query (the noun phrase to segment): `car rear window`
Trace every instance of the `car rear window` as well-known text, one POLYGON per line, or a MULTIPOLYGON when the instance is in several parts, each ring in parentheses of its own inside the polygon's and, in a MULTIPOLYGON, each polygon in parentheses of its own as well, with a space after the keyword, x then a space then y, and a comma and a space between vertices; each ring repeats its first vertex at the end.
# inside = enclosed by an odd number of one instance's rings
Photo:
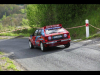
POLYGON ((52 29, 54 28, 50 29, 47 29, 45 30, 46 34, 50 34, 55 33, 64 32, 66 30, 63 28, 52 29))

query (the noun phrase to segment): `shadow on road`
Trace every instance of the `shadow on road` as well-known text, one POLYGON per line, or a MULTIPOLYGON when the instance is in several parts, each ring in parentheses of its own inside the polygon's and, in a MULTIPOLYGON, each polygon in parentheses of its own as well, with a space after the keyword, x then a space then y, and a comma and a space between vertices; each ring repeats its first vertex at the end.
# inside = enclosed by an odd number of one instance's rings
MULTIPOLYGON (((16 59, 30 58, 40 56, 49 54, 61 51, 64 50, 62 51, 69 52, 75 50, 83 46, 86 46, 88 44, 82 44, 84 45, 73 48, 69 47, 71 48, 65 48, 61 46, 62 47, 52 47, 48 48, 48 50, 44 52, 41 51, 40 48, 38 48, 30 49, 28 43, 28 38, 16 37, 15 38, 9 39, 0 40, 0 51, 10 54, 10 56, 8 56, 9 58, 16 59), (11 54, 12 53, 14 54, 11 54)), ((74 43, 72 44, 71 42, 72 46, 74 43)))
POLYGON ((48 50, 44 52, 41 51, 40 48, 38 48, 30 49, 28 43, 28 38, 18 38, 14 37, 16 38, 8 39, 0 40, 0 51, 10 54, 10 56, 8 56, 9 58, 14 59, 19 59, 28 58, 35 57, 43 55, 45 55, 56 52, 61 51, 65 48, 63 47, 54 47, 48 48, 48 50), (14 52, 13 53, 13 54, 10 53, 14 52))
POLYGON ((73 48, 65 50, 63 51, 69 52, 79 48, 81 47, 76 47, 74 48, 73 48))
POLYGON ((31 58, 35 57, 49 54, 54 53, 60 51, 64 50, 62 49, 64 48, 57 47, 54 47, 50 48, 44 52, 41 51, 40 48, 28 49, 30 48, 23 49, 15 53, 18 55, 16 55, 16 59, 30 58, 31 58))

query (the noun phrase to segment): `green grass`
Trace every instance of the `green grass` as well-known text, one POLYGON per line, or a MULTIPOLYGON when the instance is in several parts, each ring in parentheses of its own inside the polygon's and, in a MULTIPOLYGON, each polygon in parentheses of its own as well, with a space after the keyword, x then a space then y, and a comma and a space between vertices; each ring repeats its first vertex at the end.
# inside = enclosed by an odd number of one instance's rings
POLYGON ((29 37, 32 33, 33 35, 34 30, 35 32, 35 27, 34 29, 32 28, 27 28, 29 29, 18 30, 13 32, 1 33, 0 36, 18 36, 23 35, 21 36, 29 37))
MULTIPOLYGON (((10 68, 11 69, 14 71, 21 71, 17 69, 16 66, 12 60, 7 57, 0 57, 0 60, 3 60, 4 62, 4 64, 2 65, 0 65, 0 71, 5 71, 5 69, 6 69, 8 72, 10 68), (4 70, 4 66, 5 68, 4 70)), ((0 55, 5 54, 2 52, 0 52, 0 55)))
POLYGON ((4 33, 0 34, 0 36, 18 36, 22 35, 25 36, 29 36, 31 34, 27 33, 26 34, 24 33, 17 33, 19 34, 15 33, 4 33))
POLYGON ((2 71, 1 65, 0 67, 0 71, 2 71))
POLYGON ((15 71, 21 71, 15 68, 17 67, 13 64, 9 64, 11 65, 7 66, 7 69, 13 69, 15 71))
POLYGON ((3 55, 5 53, 1 52, 0 51, 0 55, 3 55))
MULTIPOLYGON (((17 69, 15 64, 14 64, 12 60, 7 57, 2 57, 1 59, 0 57, 1 60, 5 60, 7 62, 2 66, 5 66, 7 70, 11 69, 15 71, 21 71, 17 69), (6 65, 9 64, 8 66, 6 65)), ((0 70, 3 70, 1 68, 3 67, 0 66, 0 70)))
MULTIPOLYGON (((85 20, 88 19, 89 20, 89 24, 91 24, 96 27, 100 29, 100 15, 99 17, 100 13, 100 9, 98 9, 94 11, 92 9, 90 13, 87 9, 87 12, 89 13, 84 14, 81 16, 75 19, 70 23, 69 23, 68 27, 66 24, 67 28, 73 27, 85 25, 85 20)), ((86 27, 84 26, 84 27, 72 29, 68 29, 68 30, 70 33, 72 39, 79 39, 87 37, 86 36, 86 27)), ((99 30, 94 28, 90 26, 89 25, 89 30, 90 36, 91 36, 99 31, 99 30)))
POLYGON ((94 34, 92 35, 87 38, 85 37, 86 38, 82 38, 82 40, 91 39, 100 37, 100 34, 94 34))

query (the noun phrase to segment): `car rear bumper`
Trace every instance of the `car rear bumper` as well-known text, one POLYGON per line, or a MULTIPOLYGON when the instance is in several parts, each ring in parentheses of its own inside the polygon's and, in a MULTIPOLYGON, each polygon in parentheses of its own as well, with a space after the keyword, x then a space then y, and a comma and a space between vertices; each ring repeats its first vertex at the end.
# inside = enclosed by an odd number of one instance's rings
POLYGON ((66 44, 71 41, 71 38, 67 38, 69 39, 62 39, 53 41, 47 42, 45 43, 45 47, 49 47, 61 45, 66 44))

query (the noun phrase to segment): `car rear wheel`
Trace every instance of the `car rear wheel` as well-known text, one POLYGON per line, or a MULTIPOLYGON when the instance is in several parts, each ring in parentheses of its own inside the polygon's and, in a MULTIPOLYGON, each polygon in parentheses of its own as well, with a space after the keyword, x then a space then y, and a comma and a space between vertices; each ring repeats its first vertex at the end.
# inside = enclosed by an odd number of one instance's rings
POLYGON ((45 52, 44 51, 46 50, 46 48, 42 42, 40 44, 41 51, 45 52))
POLYGON ((29 48, 32 49, 34 47, 31 42, 30 40, 29 42, 29 48))
POLYGON ((69 42, 63 46, 65 46, 65 48, 71 47, 70 46, 70 42, 69 42))

